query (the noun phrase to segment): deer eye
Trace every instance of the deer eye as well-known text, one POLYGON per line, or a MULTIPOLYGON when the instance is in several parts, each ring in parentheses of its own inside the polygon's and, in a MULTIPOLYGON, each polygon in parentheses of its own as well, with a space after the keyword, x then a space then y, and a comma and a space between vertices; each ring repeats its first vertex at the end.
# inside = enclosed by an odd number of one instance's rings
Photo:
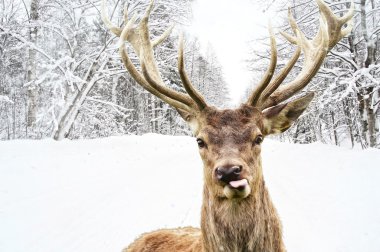
POLYGON ((254 144, 259 145, 263 142, 263 136, 262 135, 258 135, 255 140, 254 143, 254 144))
POLYGON ((202 139, 198 138, 196 140, 198 144, 199 149, 200 148, 204 148, 206 145, 204 141, 202 139))

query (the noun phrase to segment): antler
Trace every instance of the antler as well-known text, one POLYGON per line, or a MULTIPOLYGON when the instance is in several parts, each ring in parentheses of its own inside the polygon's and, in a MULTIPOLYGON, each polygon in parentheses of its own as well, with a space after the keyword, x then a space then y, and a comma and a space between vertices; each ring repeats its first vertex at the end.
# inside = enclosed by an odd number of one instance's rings
POLYGON ((252 93, 248 100, 247 104, 257 104, 258 100, 265 90, 267 86, 270 82, 275 70, 277 62, 277 54, 276 43, 275 39, 271 25, 269 25, 269 29, 271 45, 271 57, 270 64, 263 78, 257 86, 257 87, 252 93))
MULTIPOLYGON (((299 28, 291 13, 290 8, 288 13, 290 26, 295 34, 295 37, 282 32, 281 33, 289 42, 298 46, 293 56, 287 64, 272 81, 268 82, 262 81, 254 90, 247 103, 262 110, 269 107, 276 105, 289 98, 304 88, 317 73, 327 54, 342 38, 351 32, 352 26, 352 18, 354 14, 354 4, 352 0, 350 10, 344 16, 340 17, 336 16, 323 0, 316 0, 320 11, 320 24, 318 33, 313 39, 309 40, 299 28), (299 58, 301 50, 304 52, 304 60, 302 70, 294 80, 280 87, 280 85, 289 73, 299 58), (347 27, 342 29, 346 23, 347 27)), ((273 34, 271 34, 271 40, 274 40, 273 34)), ((273 59, 271 65, 270 69, 272 69, 273 59)), ((272 48, 272 54, 274 54, 273 50, 272 48)))
POLYGON ((106 13, 105 0, 102 0, 101 16, 103 21, 109 30, 117 36, 120 37, 119 42, 119 52, 125 67, 138 84, 151 93, 172 106, 181 112, 187 112, 192 113, 203 110, 207 105, 203 97, 193 86, 188 78, 184 68, 183 51, 183 40, 180 38, 180 46, 178 60, 178 66, 181 79, 188 94, 178 92, 165 86, 164 82, 161 77, 154 56, 153 48, 163 42, 170 34, 173 28, 171 27, 155 40, 151 42, 148 24, 150 14, 153 8, 154 1, 152 0, 147 8, 143 17, 137 26, 135 25, 136 19, 135 15, 128 21, 127 9, 124 10, 124 28, 120 28, 114 25, 109 19, 106 13), (132 62, 128 54, 125 42, 129 42, 139 58, 142 72, 138 71, 136 67, 132 62))

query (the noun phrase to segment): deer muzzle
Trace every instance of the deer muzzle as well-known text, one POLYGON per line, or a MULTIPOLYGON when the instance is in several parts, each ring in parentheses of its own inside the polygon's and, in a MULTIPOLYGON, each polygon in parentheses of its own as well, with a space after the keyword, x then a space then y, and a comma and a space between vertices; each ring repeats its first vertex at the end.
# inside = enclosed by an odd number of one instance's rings
POLYGON ((243 170, 243 165, 223 165, 225 166, 220 166, 215 169, 215 176, 218 181, 224 186, 223 191, 226 197, 230 199, 235 198, 245 198, 250 194, 251 190, 247 179, 242 176, 243 170))

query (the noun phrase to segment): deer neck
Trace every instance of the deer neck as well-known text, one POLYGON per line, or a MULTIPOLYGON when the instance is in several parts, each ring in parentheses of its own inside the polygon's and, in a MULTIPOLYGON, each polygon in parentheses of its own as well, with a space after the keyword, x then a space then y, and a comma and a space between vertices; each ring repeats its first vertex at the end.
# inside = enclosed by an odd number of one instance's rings
POLYGON ((282 241, 282 236, 280 220, 270 198, 263 179, 261 179, 258 184, 254 192, 245 199, 230 200, 213 197, 206 184, 204 190, 201 218, 202 239, 204 251, 217 252, 215 251, 233 252, 276 251, 285 251, 282 241))

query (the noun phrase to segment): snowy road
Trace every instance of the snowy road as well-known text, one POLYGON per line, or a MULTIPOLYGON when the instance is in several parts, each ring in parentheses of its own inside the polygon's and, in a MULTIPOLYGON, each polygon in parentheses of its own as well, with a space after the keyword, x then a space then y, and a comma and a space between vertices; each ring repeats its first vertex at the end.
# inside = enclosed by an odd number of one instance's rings
MULTIPOLYGON (((51 140, 0 142, 0 252, 90 252, 119 251, 141 233, 159 228, 192 225, 199 226, 202 184, 202 167, 194 139, 187 137, 170 137, 150 134, 143 136, 114 137, 105 139, 55 142, 51 140)), ((380 150, 358 151, 319 144, 305 145, 294 145, 265 140, 263 148, 263 164, 266 181, 275 204, 283 221, 285 241, 289 252, 338 252, 378 252, 380 245, 380 163, 380 150)))

